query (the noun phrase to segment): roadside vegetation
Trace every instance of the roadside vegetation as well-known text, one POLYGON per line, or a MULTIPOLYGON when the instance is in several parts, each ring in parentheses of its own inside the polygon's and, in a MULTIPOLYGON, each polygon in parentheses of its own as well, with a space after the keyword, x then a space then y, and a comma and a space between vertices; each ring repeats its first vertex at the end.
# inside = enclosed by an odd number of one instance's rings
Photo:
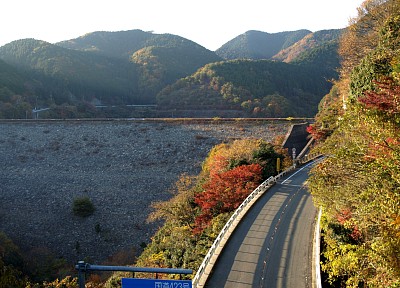
MULTIPOLYGON (((153 203, 154 211, 149 217, 149 221, 161 220, 165 223, 152 238, 151 242, 144 250, 136 262, 136 266, 143 267, 153 267, 184 268, 197 270, 215 239, 231 215, 251 192, 268 177, 276 174, 276 168, 277 158, 281 159, 283 169, 293 164, 286 150, 282 149, 278 138, 277 143, 271 144, 262 140, 252 139, 244 139, 218 145, 213 148, 204 162, 201 173, 196 176, 182 175, 171 192, 175 195, 168 201, 153 203)), ((116 274, 108 280, 106 287, 118 287, 118 281, 122 274, 116 274)))
POLYGON ((265 179, 269 176, 275 174, 276 166, 276 159, 280 157, 287 166, 289 161, 286 157, 283 150, 261 140, 236 140, 231 143, 217 145, 212 149, 203 164, 202 171, 198 176, 183 175, 176 184, 173 198, 166 202, 153 203, 155 210, 149 220, 161 219, 165 221, 164 225, 155 235, 138 260, 138 265, 142 266, 163 267, 179 267, 193 269, 198 268, 212 243, 233 212, 252 191, 265 179))
POLYGON ((326 159, 313 169, 309 185, 316 204, 322 208, 323 263, 322 268, 325 278, 324 287, 400 287, 400 86, 400 1, 396 0, 381 1, 370 0, 364 2, 359 10, 359 14, 341 40, 339 52, 342 58, 342 65, 340 77, 329 94, 321 103, 321 109, 316 118, 317 122, 308 129, 320 143, 317 149, 326 155, 326 159))

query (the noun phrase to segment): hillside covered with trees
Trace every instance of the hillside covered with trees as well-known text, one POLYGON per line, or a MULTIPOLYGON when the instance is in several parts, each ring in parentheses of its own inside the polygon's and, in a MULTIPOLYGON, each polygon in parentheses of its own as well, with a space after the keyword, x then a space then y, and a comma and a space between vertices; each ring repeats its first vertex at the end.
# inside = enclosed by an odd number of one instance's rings
POLYGON ((308 30, 302 30, 286 32, 272 33, 251 30, 240 35, 229 41, 216 50, 216 54, 226 60, 241 59, 251 59, 255 60, 268 59, 272 58, 281 51, 290 47, 308 35, 313 33, 308 30))
POLYGON ((178 107, 182 109, 206 109, 212 107, 218 107, 228 109, 244 110, 253 117, 276 117, 301 116, 313 117, 317 111, 318 104, 321 99, 320 93, 327 94, 331 86, 327 79, 337 76, 334 70, 329 71, 314 65, 297 65, 267 60, 233 60, 209 64, 198 70, 195 74, 179 80, 175 83, 166 87, 157 95, 157 103, 164 107, 178 107))
POLYGON ((316 122, 308 129, 320 143, 316 149, 327 157, 313 169, 309 185, 316 204, 321 207, 323 212, 322 223, 323 248, 322 268, 325 279, 325 287, 400 287, 400 110, 400 0, 367 0, 360 6, 358 17, 354 19, 340 43, 339 52, 343 60, 339 78, 331 91, 321 103, 321 109, 316 118, 316 122))
MULTIPOLYGON (((30 116, 32 108, 52 107, 47 116, 55 118, 68 118, 102 116, 101 111, 97 111, 95 106, 155 104, 155 96, 160 89, 182 77, 195 71, 200 67, 207 63, 220 60, 214 53, 186 39, 172 35, 155 35, 146 32, 133 30, 127 36, 126 32, 92 33, 75 40, 57 45, 33 39, 25 39, 12 42, 0 48, 0 58, 28 80, 30 84, 28 90, 25 83, 18 82, 17 76, 9 73, 8 78, 20 84, 16 86, 5 82, 0 98, 4 98, 0 110, 5 110, 1 118, 25 118, 27 110, 30 116), (7 107, 16 104, 6 101, 17 93, 24 99, 25 109, 17 109, 12 116, 7 107), (88 49, 83 45, 89 42, 92 50, 88 49), (140 41, 144 36, 148 38, 145 43, 140 41), (14 92, 15 88, 19 90, 14 92)), ((122 112, 114 111, 116 117, 126 115, 122 112)), ((7 72, 6 67, 0 66, 1 71, 7 72)))
POLYGON ((214 53, 195 43, 179 36, 168 34, 155 34, 138 30, 114 32, 93 32, 77 38, 53 44, 33 39, 21 39, 0 47, 0 60, 5 61, 0 66, 0 73, 8 75, 0 84, 0 118, 34 118, 32 109, 51 108, 39 115, 43 118, 111 117, 139 117, 132 105, 157 105, 157 109, 145 114, 140 114, 140 117, 164 115, 171 109, 170 102, 177 102, 172 111, 187 110, 197 111, 211 109, 216 111, 214 116, 218 116, 225 109, 237 111, 237 115, 244 115, 250 117, 274 117, 307 116, 314 115, 316 111, 316 104, 327 92, 331 85, 329 81, 337 76, 336 69, 338 65, 336 46, 340 33, 336 29, 312 33, 306 30, 271 34, 257 31, 250 31, 229 42, 214 53), (220 62, 223 71, 216 71, 217 85, 210 90, 209 83, 201 83, 197 85, 185 85, 185 90, 180 88, 186 80, 197 76, 210 68, 206 65, 220 62), (277 62, 286 62, 301 66, 305 65, 303 69, 276 64, 265 64, 265 59, 273 60, 277 62), (233 64, 230 59, 251 59, 255 68, 249 68, 249 62, 239 61, 234 65, 235 71, 226 68, 233 64), (306 79, 307 83, 315 76, 315 84, 299 87, 298 83, 306 79), (282 109, 268 108, 275 105, 276 99, 284 101, 282 109), (260 72, 256 81, 248 81, 254 73, 248 69, 260 72), (246 78, 246 83, 232 81, 232 79, 246 78), (226 49, 229 53, 222 53, 226 49))

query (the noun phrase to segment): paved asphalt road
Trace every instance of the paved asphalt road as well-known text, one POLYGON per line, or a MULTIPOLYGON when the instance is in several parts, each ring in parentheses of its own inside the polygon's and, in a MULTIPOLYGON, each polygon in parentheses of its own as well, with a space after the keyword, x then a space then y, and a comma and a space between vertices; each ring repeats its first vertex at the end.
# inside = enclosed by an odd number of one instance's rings
POLYGON ((312 246, 315 221, 317 210, 313 205, 311 196, 304 185, 311 165, 308 165, 294 171, 275 185, 256 202, 238 226, 220 255, 208 280, 205 287, 216 288, 228 287, 237 288, 247 287, 268 288, 312 288, 312 246))

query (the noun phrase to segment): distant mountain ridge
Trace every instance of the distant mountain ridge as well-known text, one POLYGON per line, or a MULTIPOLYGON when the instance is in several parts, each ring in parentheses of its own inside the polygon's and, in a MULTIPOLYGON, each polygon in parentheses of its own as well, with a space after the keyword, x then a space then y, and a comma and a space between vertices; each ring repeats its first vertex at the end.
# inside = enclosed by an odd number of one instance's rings
POLYGON ((288 32, 272 33, 250 30, 238 36, 226 43, 216 50, 216 54, 227 60, 240 59, 250 59, 255 60, 266 59, 270 59, 282 50, 288 48, 312 32, 308 30, 301 30, 288 32))
MULTIPOLYGON (((314 33, 304 30, 276 33, 269 33, 258 31, 249 31, 227 42, 214 52, 209 50, 194 42, 179 36, 170 34, 156 34, 139 30, 112 32, 92 32, 77 38, 53 44, 33 39, 24 39, 15 41, 0 47, 0 58, 8 65, 0 65, 0 73, 6 73, 12 81, 0 81, 0 118, 10 117, 6 110, 17 105, 12 95, 19 94, 21 99, 18 103, 25 103, 25 111, 13 110, 14 117, 28 116, 27 107, 55 107, 47 117, 60 117, 58 107, 69 110, 66 117, 128 117, 133 115, 131 111, 114 111, 107 115, 93 106, 97 104, 106 105, 157 104, 159 109, 164 109, 163 105, 164 101, 158 102, 157 98, 166 100, 165 88, 178 87, 173 83, 192 75, 207 64, 221 62, 233 59, 249 59, 255 61, 267 59, 292 63, 296 65, 318 66, 322 74, 329 78, 335 77, 333 71, 339 66, 335 45, 340 34, 341 30, 327 30, 314 33), (11 66, 14 70, 13 74, 8 72, 11 66), (163 97, 157 97, 162 92, 163 97)), ((248 73, 238 65, 234 65, 239 70, 231 73, 248 73)), ((177 104, 190 100, 180 99, 177 104)), ((248 63, 238 62, 247 67, 248 63)), ((319 97, 323 98, 324 88, 319 97)), ((247 87, 251 92, 255 89, 247 87)), ((181 109, 178 104, 175 109, 181 109)))
POLYGON ((214 53, 194 42, 183 37, 171 34, 155 34, 136 29, 136 30, 121 31, 115 32, 109 32, 101 31, 89 33, 77 38, 56 43, 56 45, 69 49, 95 52, 112 57, 124 58, 125 59, 130 57, 139 50, 144 48, 153 46, 170 48, 175 47, 184 47, 192 49, 197 49, 204 54, 208 54, 215 58, 214 53))
POLYGON ((318 31, 314 33, 310 33, 306 35, 300 40, 293 44, 283 49, 273 56, 272 59, 281 61, 286 62, 291 62, 295 60, 299 56, 303 53, 311 50, 328 44, 337 43, 340 36, 344 29, 333 29, 331 30, 324 30, 318 31))
POLYGON ((64 48, 91 52, 95 52, 113 57, 123 58, 127 58, 136 51, 146 46, 145 44, 152 36, 152 34, 139 30, 129 30, 131 31, 108 32, 104 31, 100 31, 89 33, 74 39, 62 41, 55 44, 64 48))

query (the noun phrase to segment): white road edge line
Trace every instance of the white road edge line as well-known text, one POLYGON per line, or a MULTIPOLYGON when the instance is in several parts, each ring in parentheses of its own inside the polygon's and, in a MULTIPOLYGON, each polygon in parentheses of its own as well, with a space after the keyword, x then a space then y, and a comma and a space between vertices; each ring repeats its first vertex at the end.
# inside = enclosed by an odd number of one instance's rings
POLYGON ((281 184, 285 184, 287 180, 288 181, 289 180, 298 173, 302 171, 304 169, 313 164, 314 164, 314 161, 311 162, 306 165, 302 167, 297 171, 290 176, 281 183, 281 184))

